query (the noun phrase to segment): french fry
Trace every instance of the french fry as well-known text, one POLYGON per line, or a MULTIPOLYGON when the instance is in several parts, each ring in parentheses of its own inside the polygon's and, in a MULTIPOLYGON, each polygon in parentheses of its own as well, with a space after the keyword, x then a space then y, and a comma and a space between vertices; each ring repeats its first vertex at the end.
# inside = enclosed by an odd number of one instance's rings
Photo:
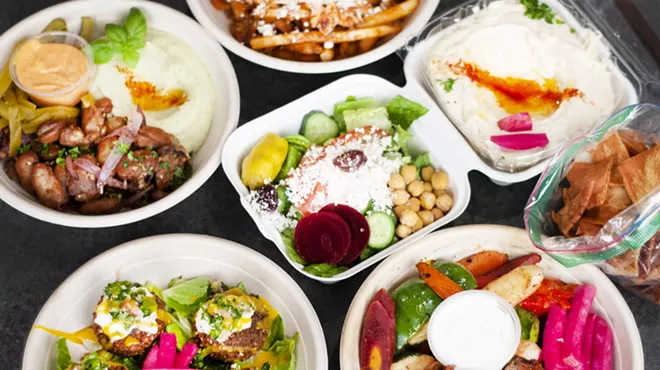
POLYGON ((246 9, 245 3, 244 3, 237 1, 232 1, 230 4, 234 18, 238 20, 242 19, 248 15, 246 9))
POLYGON ((339 46, 339 57, 343 59, 352 57, 358 54, 358 46, 356 42, 346 42, 344 43, 340 43, 339 46))
POLYGON ((308 55, 317 55, 321 54, 324 50, 322 46, 318 44, 314 43, 303 43, 299 44, 295 44, 283 46, 287 49, 299 54, 308 55))
POLYGON ((360 53, 364 53, 369 51, 370 50, 371 50, 378 40, 378 38, 371 38, 367 39, 359 40, 358 44, 358 48, 360 53))
POLYGON ((364 22, 360 26, 360 28, 364 28, 388 24, 405 17, 412 13, 419 6, 419 0, 408 0, 406 1, 365 18, 364 22))
POLYGON ((480 276, 488 273, 504 265, 508 260, 508 255, 494 251, 482 251, 464 258, 458 262, 462 266, 475 276, 480 276))
POLYGON ((311 15, 310 11, 302 8, 294 10, 289 10, 283 7, 278 8, 268 8, 262 18, 267 21, 272 21, 280 19, 293 20, 300 20, 309 19, 311 15))
POLYGON ((230 7, 229 3, 225 0, 211 0, 211 3, 214 8, 218 10, 223 11, 228 10, 230 7))
POLYGON ((310 62, 318 62, 319 60, 318 55, 306 55, 298 54, 290 50, 283 48, 277 48, 272 50, 269 54, 275 57, 283 59, 295 61, 310 62))
POLYGON ((330 48, 331 49, 324 49, 319 55, 320 59, 325 62, 330 61, 334 59, 334 49, 330 48))
POLYGON ((311 42, 316 43, 324 43, 329 41, 335 43, 339 43, 363 40, 369 38, 378 38, 399 32, 402 26, 396 25, 381 25, 381 26, 336 32, 330 35, 326 35, 319 31, 314 31, 302 33, 290 33, 271 36, 256 37, 250 40, 250 46, 254 49, 258 50, 271 47, 311 42))

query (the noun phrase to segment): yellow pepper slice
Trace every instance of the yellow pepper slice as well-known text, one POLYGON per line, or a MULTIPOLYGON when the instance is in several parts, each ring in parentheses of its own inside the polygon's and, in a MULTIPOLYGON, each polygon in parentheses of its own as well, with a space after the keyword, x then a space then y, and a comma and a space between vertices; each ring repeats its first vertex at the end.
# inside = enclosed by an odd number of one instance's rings
POLYGON ((278 174, 286 158, 289 143, 284 139, 273 133, 267 133, 261 140, 244 159, 242 163, 242 182, 252 190, 256 190, 267 182, 272 181, 278 174))

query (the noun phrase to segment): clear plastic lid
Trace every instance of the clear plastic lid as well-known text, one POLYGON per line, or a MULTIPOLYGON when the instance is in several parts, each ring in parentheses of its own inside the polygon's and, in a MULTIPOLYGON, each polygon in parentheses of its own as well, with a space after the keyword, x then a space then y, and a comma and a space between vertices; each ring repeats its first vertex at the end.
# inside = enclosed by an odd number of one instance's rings
POLYGON ((484 162, 496 170, 513 173, 521 172, 549 158, 567 141, 587 133, 620 109, 635 103, 660 101, 660 85, 652 83, 652 73, 636 56, 645 51, 641 48, 631 49, 587 3, 568 0, 550 0, 539 2, 539 7, 546 3, 553 12, 539 13, 542 19, 532 19, 524 14, 526 9, 518 0, 472 0, 437 16, 399 52, 409 66, 406 76, 425 88, 450 120, 484 162), (512 132, 498 128, 498 121, 514 113, 527 111, 531 113, 533 125, 531 130, 512 132), (495 143, 494 136, 504 136, 508 139, 520 133, 528 136, 513 137, 515 146, 530 144, 527 140, 547 136, 549 142, 530 149, 512 150, 495 143))

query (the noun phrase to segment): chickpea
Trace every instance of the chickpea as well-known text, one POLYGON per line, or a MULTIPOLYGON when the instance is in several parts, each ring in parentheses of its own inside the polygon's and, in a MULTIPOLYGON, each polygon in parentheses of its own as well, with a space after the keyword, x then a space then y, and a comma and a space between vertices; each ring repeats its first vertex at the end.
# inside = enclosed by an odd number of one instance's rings
POLYGON ((424 192, 433 192, 433 188, 430 182, 424 182, 423 187, 424 185, 424 192))
POLYGON ((435 190, 434 188, 433 193, 436 197, 436 198, 440 197, 445 194, 447 193, 443 190, 435 190))
POLYGON ((418 212, 418 214, 419 218, 423 221, 423 226, 426 226, 430 224, 435 220, 433 212, 432 212, 428 210, 423 210, 418 212))
POLYGON ((401 218, 399 219, 400 223, 409 227, 413 227, 417 222, 419 218, 416 212, 410 209, 406 209, 408 210, 403 211, 401 218))
POLYGON ((401 224, 399 224, 396 229, 395 233, 398 238, 403 239, 407 237, 412 233, 412 229, 409 227, 405 225, 401 224))
POLYGON ((431 179, 432 187, 437 190, 444 190, 447 188, 448 182, 448 177, 446 173, 442 171, 439 171, 434 173, 431 179))
POLYGON ((427 210, 430 210, 434 208, 436 200, 436 196, 433 194, 429 192, 424 192, 419 196, 421 207, 427 210))
POLYGON ((438 208, 434 208, 430 211, 432 212, 435 219, 436 220, 440 219, 440 218, 444 217, 444 213, 439 209, 438 208))
POLYGON ((440 209, 442 212, 446 212, 450 210, 453 205, 453 199, 448 194, 444 194, 443 196, 437 198, 436 201, 436 207, 440 209))
POLYGON ((421 176, 423 180, 423 181, 430 182, 431 180, 432 175, 434 174, 434 170, 433 167, 429 166, 428 166, 421 169, 421 176))
POLYGON ((402 189, 400 189, 393 192, 393 204, 396 205, 402 205, 406 203, 409 199, 410 198, 410 194, 406 191, 402 189))
POLYGON ((412 231, 415 232, 419 231, 420 230, 424 227, 423 221, 418 216, 418 219, 416 223, 412 228, 412 231))
POLYGON ((388 185, 392 190, 405 189, 406 185, 406 184, 403 178, 399 173, 394 173, 396 174, 393 174, 388 182, 388 185))
POLYGON ((423 182, 422 182, 418 180, 415 180, 409 184, 407 188, 408 192, 414 197, 418 197, 424 190, 423 182))
POLYGON ((417 179, 417 170, 415 166, 413 165, 404 165, 401 169, 400 173, 403 178, 404 179, 406 184, 409 184, 417 179))
POLYGON ((404 211, 409 208, 405 205, 398 205, 394 207, 393 210, 397 218, 400 218, 403 212, 404 211))
POLYGON ((415 212, 419 212, 421 205, 420 200, 416 198, 410 198, 406 204, 404 205, 415 212))

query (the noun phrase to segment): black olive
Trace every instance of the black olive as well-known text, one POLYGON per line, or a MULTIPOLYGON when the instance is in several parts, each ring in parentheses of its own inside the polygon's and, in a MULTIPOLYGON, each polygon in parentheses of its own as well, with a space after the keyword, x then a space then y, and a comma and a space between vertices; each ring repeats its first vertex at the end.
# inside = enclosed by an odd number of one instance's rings
POLYGON ((257 192, 258 196, 257 201, 261 210, 265 211, 270 212, 277 210, 278 206, 278 196, 276 188, 273 185, 267 184, 258 189, 257 192))
POLYGON ((334 159, 333 162, 334 165, 342 170, 342 171, 351 173, 357 170, 364 165, 367 161, 367 157, 362 151, 358 150, 350 150, 341 154, 334 159))

